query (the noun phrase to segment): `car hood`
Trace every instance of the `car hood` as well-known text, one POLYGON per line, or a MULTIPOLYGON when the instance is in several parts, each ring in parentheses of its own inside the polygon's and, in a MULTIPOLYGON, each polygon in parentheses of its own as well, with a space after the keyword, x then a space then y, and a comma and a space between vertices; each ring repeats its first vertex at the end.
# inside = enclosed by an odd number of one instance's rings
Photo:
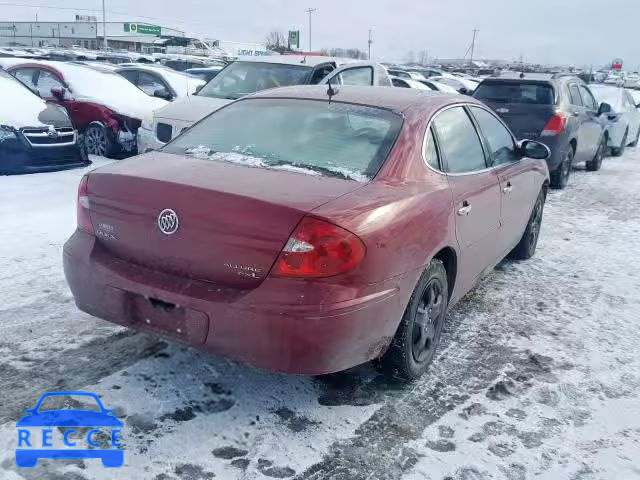
POLYGON ((52 427, 59 426, 96 427, 119 427, 123 426, 122 422, 116 417, 102 412, 94 411, 71 409, 64 409, 62 410, 51 410, 23 416, 16 424, 17 427, 52 427))
POLYGON ((157 118, 170 119, 193 123, 205 117, 219 108, 232 102, 232 100, 208 97, 200 96, 190 96, 185 98, 174 101, 156 111, 154 116, 157 118))
POLYGON ((41 127, 49 124, 58 125, 51 121, 47 121, 48 118, 54 117, 58 119, 65 114, 56 107, 49 105, 42 99, 36 95, 18 81, 11 78, 0 78, 0 125, 6 125, 17 129, 25 127, 41 127))

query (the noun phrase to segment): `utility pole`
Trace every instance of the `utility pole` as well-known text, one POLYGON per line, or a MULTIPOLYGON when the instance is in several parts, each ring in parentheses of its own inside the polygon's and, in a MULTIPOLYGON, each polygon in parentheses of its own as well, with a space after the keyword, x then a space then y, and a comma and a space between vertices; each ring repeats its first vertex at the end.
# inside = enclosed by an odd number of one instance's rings
POLYGON ((311 43, 312 35, 312 13, 313 13, 318 10, 316 9, 318 8, 309 8, 304 11, 309 15, 309 52, 313 51, 312 50, 312 41, 311 43))
POLYGON ((370 27, 369 31, 368 44, 368 60, 371 61, 371 52, 373 40, 372 39, 372 30, 370 27))
POLYGON ((103 47, 106 52, 107 50, 107 42, 106 21, 106 17, 105 0, 102 0, 102 10, 103 30, 103 47))
POLYGON ((479 30, 477 29, 473 29, 473 36, 472 43, 470 49, 470 65, 473 65, 473 59, 475 46, 476 36, 479 30))

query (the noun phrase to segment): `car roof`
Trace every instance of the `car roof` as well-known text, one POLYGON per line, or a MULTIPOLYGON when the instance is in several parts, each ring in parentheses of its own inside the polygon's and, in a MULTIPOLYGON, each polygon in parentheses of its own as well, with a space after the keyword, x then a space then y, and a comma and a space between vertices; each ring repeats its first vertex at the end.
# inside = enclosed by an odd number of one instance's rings
MULTIPOLYGON (((332 97, 333 101, 373 106, 395 111, 402 112, 413 106, 435 110, 452 103, 482 103, 470 97, 462 97, 456 94, 451 94, 429 90, 421 90, 410 88, 378 87, 363 86, 337 86, 338 93, 332 97)), ((278 88, 257 92, 245 98, 293 98, 319 100, 327 100, 327 86, 306 85, 278 88)))

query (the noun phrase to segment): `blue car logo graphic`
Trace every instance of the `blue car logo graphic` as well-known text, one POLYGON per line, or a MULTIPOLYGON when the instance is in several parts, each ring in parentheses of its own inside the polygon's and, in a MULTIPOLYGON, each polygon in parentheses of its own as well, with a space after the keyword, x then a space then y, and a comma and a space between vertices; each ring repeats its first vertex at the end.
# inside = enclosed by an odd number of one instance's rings
POLYGON ((47 392, 42 395, 34 408, 25 410, 26 415, 17 422, 18 432, 18 447, 15 452, 15 462, 18 467, 35 467, 39 458, 58 459, 77 459, 100 458, 104 467, 117 468, 124 464, 124 451, 120 448, 121 430, 123 423, 114 415, 114 410, 106 409, 96 394, 82 391, 47 392), (72 409, 62 409, 38 411, 46 398, 63 396, 87 397, 95 401, 100 410, 72 409), (109 430, 110 448, 73 448, 86 442, 90 447, 100 447, 100 443, 95 441, 95 437, 105 430, 109 430), (68 448, 55 449, 53 443, 53 427, 62 433, 63 444, 68 448), (92 428, 84 436, 80 436, 75 428, 92 428))

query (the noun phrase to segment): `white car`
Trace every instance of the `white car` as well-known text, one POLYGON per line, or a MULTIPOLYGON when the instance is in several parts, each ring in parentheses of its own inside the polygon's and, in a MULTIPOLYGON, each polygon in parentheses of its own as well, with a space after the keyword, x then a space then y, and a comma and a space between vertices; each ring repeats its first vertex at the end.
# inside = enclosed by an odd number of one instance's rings
POLYGON ((458 94, 458 92, 453 88, 447 85, 429 80, 416 80, 405 78, 395 77, 391 77, 392 83, 394 87, 420 89, 418 90, 438 91, 448 93, 458 94))
POLYGON ((124 77, 149 96, 160 98, 168 101, 172 101, 183 98, 196 93, 198 89, 204 86, 206 82, 200 78, 181 72, 176 71, 164 66, 137 65, 135 66, 125 66, 117 69, 114 71, 124 77))
POLYGON ((612 111, 606 114, 609 122, 606 130, 608 138, 607 144, 610 148, 613 155, 617 156, 621 156, 627 146, 636 146, 640 137, 640 113, 638 106, 631 93, 626 89, 614 86, 597 84, 590 84, 589 88, 599 104, 606 103, 611 106, 612 111))
POLYGON ((172 102, 144 120, 138 132, 138 152, 143 153, 150 150, 157 150, 196 122, 225 105, 248 94, 261 90, 285 86, 324 83, 331 81, 333 85, 360 85, 391 86, 389 75, 384 67, 376 63, 344 61, 330 57, 289 55, 275 56, 264 57, 247 57, 232 63, 227 66, 201 89, 195 94, 172 102))
POLYGON ((451 76, 438 76, 436 77, 430 77, 429 80, 444 84, 449 86, 455 89, 459 93, 471 95, 474 92, 478 85, 475 81, 464 78, 451 76))

